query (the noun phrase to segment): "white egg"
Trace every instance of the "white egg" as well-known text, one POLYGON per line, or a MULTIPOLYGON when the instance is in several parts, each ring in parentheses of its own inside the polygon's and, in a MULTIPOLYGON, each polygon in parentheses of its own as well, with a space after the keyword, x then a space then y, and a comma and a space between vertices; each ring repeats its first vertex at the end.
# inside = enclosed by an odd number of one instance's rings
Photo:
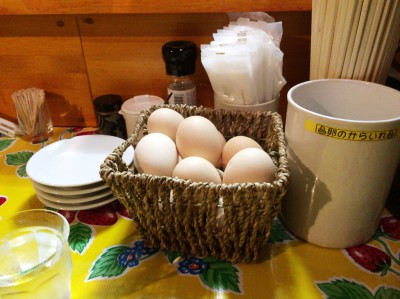
POLYGON ((246 183, 256 183, 273 182, 275 177, 275 169, 273 161, 267 153, 261 149, 257 148, 246 148, 235 154, 230 160, 225 169, 223 179, 223 184, 246 183))
POLYGON ((235 136, 227 141, 223 148, 222 152, 221 161, 222 167, 224 170, 226 166, 231 158, 238 152, 246 148, 257 148, 262 149, 262 148, 259 143, 258 143, 254 140, 246 136, 235 136))
POLYGON ((166 108, 161 108, 152 112, 149 117, 147 123, 148 133, 162 133, 168 136, 175 142, 176 135, 176 131, 180 123, 185 118, 181 114, 176 111, 172 109, 166 108))
POLYGON ((184 158, 192 156, 202 157, 207 160, 215 166, 217 166, 221 156, 223 145, 221 134, 210 120, 201 116, 190 116, 185 119, 179 124, 176 135, 176 144, 180 155, 184 158))
POLYGON ((199 157, 188 157, 181 160, 176 166, 173 172, 172 176, 183 179, 189 179, 195 182, 212 182, 216 184, 221 184, 221 177, 219 173, 215 167, 207 160, 203 158, 199 157))
POLYGON ((173 171, 178 161, 178 153, 175 144, 171 138, 164 134, 158 133, 150 133, 152 134, 145 135, 138 143, 135 149, 134 156, 134 162, 135 166, 140 173, 145 173, 160 176, 172 176, 173 171))

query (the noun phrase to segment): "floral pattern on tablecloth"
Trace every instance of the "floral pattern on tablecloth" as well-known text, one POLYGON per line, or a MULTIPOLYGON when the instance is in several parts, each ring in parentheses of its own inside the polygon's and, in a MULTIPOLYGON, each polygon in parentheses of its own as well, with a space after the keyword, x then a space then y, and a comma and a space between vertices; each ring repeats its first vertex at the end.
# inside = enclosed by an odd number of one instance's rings
POLYGON ((381 286, 376 289, 377 290, 372 290, 365 285, 364 284, 346 279, 335 279, 330 281, 317 283, 318 287, 325 296, 326 298, 339 299, 349 299, 353 298, 368 299, 379 299, 400 298, 400 291, 397 287, 381 286))
MULTIPOLYGON (((172 252, 146 247, 144 242, 134 229, 134 223, 127 211, 117 200, 104 206, 89 210, 75 211, 58 211, 63 214, 70 224, 69 244, 73 258, 78 264, 74 265, 73 298, 79 298, 91 296, 98 298, 104 297, 98 289, 105 284, 127 279, 141 279, 134 272, 141 273, 148 268, 154 271, 161 267, 176 281, 177 289, 171 288, 172 292, 179 292, 178 298, 214 298, 218 296, 222 298, 273 298, 273 292, 287 298, 380 298, 400 298, 400 220, 387 213, 382 217, 379 228, 371 241, 359 246, 338 250, 326 251, 297 239, 276 218, 272 226, 269 242, 271 257, 261 264, 240 264, 236 265, 210 257, 184 257, 178 252, 172 252), (130 234, 128 237, 120 236, 115 228, 128 229, 130 234), (322 275, 321 268, 326 270, 322 275), (107 233, 112 230, 114 235, 107 233), (326 253, 330 258, 325 259, 326 253)), ((39 144, 21 143, 19 138, 0 137, 0 167, 0 217, 10 210, 26 196, 28 204, 21 207, 32 206, 36 208, 44 206, 35 197, 34 192, 26 173, 25 167, 29 159, 37 150, 55 141, 79 135, 95 134, 98 129, 72 128, 57 129, 51 140, 39 144), (13 188, 3 184, 4 179, 20 183, 23 189, 13 188)), ((171 282, 156 281, 164 291, 171 282)), ((154 293, 149 290, 143 292, 143 297, 154 297, 154 293)), ((169 293, 169 297, 174 298, 174 293, 169 293)))

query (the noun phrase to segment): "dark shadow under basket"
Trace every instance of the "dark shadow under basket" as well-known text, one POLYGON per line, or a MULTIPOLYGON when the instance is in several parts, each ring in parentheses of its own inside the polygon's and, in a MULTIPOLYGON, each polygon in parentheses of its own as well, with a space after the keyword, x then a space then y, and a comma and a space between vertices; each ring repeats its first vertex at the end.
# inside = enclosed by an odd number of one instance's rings
POLYGON ((127 141, 113 151, 100 167, 100 175, 112 189, 114 194, 122 204, 128 208, 132 215, 138 230, 145 241, 146 246, 180 252, 184 256, 210 256, 235 263, 244 262, 249 263, 258 262, 267 245, 273 221, 280 211, 281 203, 289 182, 289 174, 282 120, 278 113, 270 112, 238 112, 183 105, 159 105, 142 111, 133 133, 127 141), (127 166, 122 159, 123 152, 132 144, 136 145, 141 134, 147 135, 147 119, 153 111, 163 107, 174 109, 184 116, 201 115, 211 120, 227 140, 238 135, 244 135, 256 140, 271 157, 276 167, 275 179, 273 183, 247 183, 230 185, 209 183, 195 183, 188 180, 137 173, 133 166, 127 166))

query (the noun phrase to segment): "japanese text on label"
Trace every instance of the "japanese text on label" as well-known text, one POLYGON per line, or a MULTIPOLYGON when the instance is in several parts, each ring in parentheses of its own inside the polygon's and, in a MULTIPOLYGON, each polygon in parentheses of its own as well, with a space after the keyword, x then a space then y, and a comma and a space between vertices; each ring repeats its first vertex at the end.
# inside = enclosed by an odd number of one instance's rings
POLYGON ((392 139, 396 137, 398 129, 397 128, 381 131, 358 131, 336 128, 317 123, 310 120, 306 120, 305 125, 306 130, 321 135, 328 137, 345 140, 354 141, 378 141, 392 139))

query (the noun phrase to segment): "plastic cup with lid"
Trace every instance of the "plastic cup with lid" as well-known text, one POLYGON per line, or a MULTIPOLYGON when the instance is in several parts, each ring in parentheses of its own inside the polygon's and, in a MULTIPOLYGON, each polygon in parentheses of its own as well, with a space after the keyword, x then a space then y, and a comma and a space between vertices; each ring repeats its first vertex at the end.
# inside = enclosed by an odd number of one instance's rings
POLYGON ((160 97, 152 95, 139 95, 134 97, 127 100, 122 104, 120 112, 123 116, 126 124, 127 136, 130 137, 135 129, 136 123, 142 110, 150 108, 151 106, 163 104, 164 100, 160 97))

